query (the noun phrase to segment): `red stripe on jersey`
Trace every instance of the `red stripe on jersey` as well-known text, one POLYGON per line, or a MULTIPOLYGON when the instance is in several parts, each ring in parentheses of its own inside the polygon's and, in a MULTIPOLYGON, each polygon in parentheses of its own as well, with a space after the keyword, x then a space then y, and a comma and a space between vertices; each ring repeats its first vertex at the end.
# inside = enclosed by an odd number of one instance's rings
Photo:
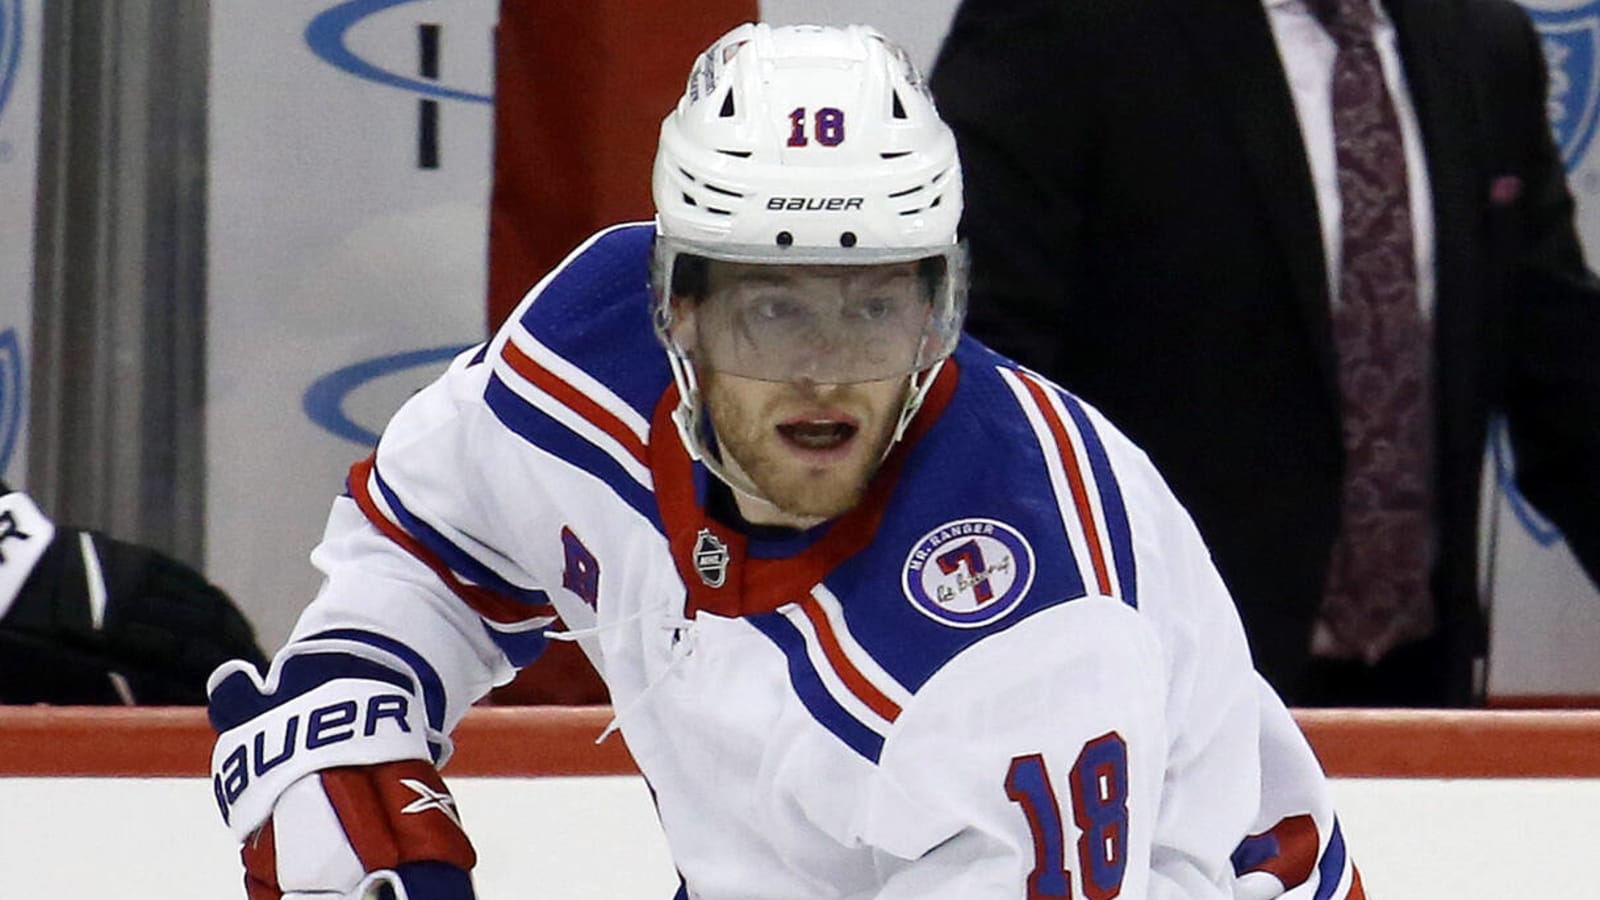
POLYGON ((347 488, 366 518, 383 534, 433 571, 446 586, 481 616, 494 622, 511 625, 522 624, 530 619, 556 615, 554 608, 548 605, 531 606, 481 587, 462 582, 446 564, 414 537, 384 515, 370 495, 369 480, 375 465, 375 453, 351 466, 347 481, 347 488))
POLYGON ((245 882, 248 900, 281 900, 282 892, 276 869, 275 831, 273 819, 269 817, 244 843, 241 849, 241 858, 245 872, 245 882))
POLYGON ((1276 844, 1277 852, 1270 858, 1245 871, 1259 871, 1274 875, 1286 890, 1291 890, 1309 879, 1318 861, 1320 842, 1315 820, 1309 815, 1296 815, 1282 820, 1267 832, 1260 835, 1252 835, 1250 840, 1269 836, 1276 844))
POLYGON ((1080 521, 1083 525, 1097 584, 1102 595, 1109 595, 1111 591, 1108 570, 1097 525, 1077 457, 1077 452, 1069 433, 1049 400, 1045 390, 1030 377, 1023 374, 1020 379, 1035 402, 1057 443, 1069 486, 1080 521))
POLYGON ((613 438, 642 465, 648 466, 646 445, 622 420, 535 361, 509 339, 502 350, 502 356, 514 371, 613 438))
POLYGON ((902 709, 867 679, 846 655, 833 631, 831 623, 816 597, 808 594, 798 605, 812 624, 824 655, 848 689, 877 715, 889 722, 895 721, 902 709))
POLYGON ((351 846, 366 872, 393 868, 409 862, 440 861, 469 871, 476 862, 475 852, 461 827, 452 797, 432 765, 418 759, 372 765, 329 768, 318 773, 323 788, 351 846))
POLYGON ((1360 874, 1358 869, 1352 866, 1352 872, 1353 880, 1350 892, 1346 895, 1346 900, 1365 900, 1366 897, 1362 883, 1360 874))

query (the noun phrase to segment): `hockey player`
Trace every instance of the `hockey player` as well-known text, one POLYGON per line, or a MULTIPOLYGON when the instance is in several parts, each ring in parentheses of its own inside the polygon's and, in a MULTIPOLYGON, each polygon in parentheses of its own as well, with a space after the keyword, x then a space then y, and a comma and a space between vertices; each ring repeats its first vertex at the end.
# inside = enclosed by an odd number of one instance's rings
POLYGON ((472 702, 536 657, 559 617, 607 681, 619 727, 653 792, 686 899, 858 898, 862 899, 1360 897, 1320 768, 1284 707, 1252 670, 1240 624, 1194 528, 1142 454, 1096 412, 1060 388, 959 336, 965 306, 961 179, 954 142, 905 55, 872 29, 744 25, 726 35, 695 61, 683 99, 663 123, 653 181, 657 220, 598 233, 534 288, 493 340, 463 355, 394 417, 372 457, 354 466, 314 557, 327 581, 264 677, 242 663, 221 667, 211 679, 215 799, 243 849, 250 898, 471 898, 472 849, 438 773, 450 754, 450 732, 472 702))

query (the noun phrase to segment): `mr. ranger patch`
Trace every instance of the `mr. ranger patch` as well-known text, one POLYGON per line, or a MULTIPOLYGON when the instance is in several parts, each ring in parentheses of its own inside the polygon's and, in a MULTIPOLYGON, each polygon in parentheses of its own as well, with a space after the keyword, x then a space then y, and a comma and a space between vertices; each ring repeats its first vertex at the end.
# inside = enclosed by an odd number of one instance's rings
POLYGON ((943 624, 964 628, 977 628, 998 620, 1012 611, 1026 594, 1034 574, 1034 556, 1030 545, 1014 527, 992 519, 970 518, 951 521, 929 532, 913 546, 903 567, 902 582, 905 595, 920 612, 943 624))

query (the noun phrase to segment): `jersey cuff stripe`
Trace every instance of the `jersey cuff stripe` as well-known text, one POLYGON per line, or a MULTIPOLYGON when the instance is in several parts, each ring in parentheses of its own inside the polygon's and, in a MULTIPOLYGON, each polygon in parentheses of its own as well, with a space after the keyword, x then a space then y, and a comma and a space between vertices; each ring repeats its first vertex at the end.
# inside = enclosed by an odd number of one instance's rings
POLYGON ((359 629, 343 628, 324 631, 310 636, 308 640, 326 638, 350 640, 370 645, 391 654, 406 663, 412 670, 420 687, 430 727, 440 731, 444 730, 446 695, 443 681, 432 665, 409 645, 383 634, 359 629))
POLYGON ((531 405, 495 374, 491 376, 483 398, 491 411, 509 430, 534 447, 603 482, 626 504, 660 531, 664 533, 654 495, 625 469, 615 458, 543 411, 531 405))
POLYGON ((860 722, 834 699, 813 667, 801 632, 780 613, 772 612, 745 617, 747 621, 770 639, 786 656, 791 684, 800 700, 817 722, 857 753, 875 764, 881 755, 884 738, 860 722))
POLYGON ((1133 608, 1137 608, 1137 575, 1130 526, 1125 504, 1105 446, 1081 402, 1064 391, 1057 394, 1077 427, 1095 480, 1121 598, 1133 608))
POLYGON ((1335 818, 1327 847, 1317 868, 1319 881, 1317 890, 1313 896, 1313 900, 1331 900, 1343 880, 1346 863, 1346 853, 1340 822, 1335 818))
POLYGON ((373 456, 352 465, 346 488, 369 522, 383 534, 435 573, 442 583, 479 615, 492 621, 513 624, 543 615, 555 615, 553 607, 531 608, 510 598, 496 594, 485 588, 463 582, 439 559, 419 541, 386 516, 371 496, 368 480, 373 466, 373 456))
POLYGON ((1252 872, 1261 872, 1275 877, 1285 890, 1291 890, 1308 881, 1316 867, 1320 841, 1313 816, 1302 814, 1283 819, 1266 832, 1249 836, 1239 843, 1231 858, 1236 876, 1242 876, 1252 872))

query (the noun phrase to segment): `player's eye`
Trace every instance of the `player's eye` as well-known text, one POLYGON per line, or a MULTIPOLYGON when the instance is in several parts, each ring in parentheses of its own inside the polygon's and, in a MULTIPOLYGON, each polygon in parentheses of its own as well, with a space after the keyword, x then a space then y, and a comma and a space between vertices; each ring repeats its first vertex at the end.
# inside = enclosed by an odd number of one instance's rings
POLYGON ((868 298, 852 305, 848 312, 851 317, 870 322, 881 321, 889 318, 895 314, 899 305, 895 299, 886 296, 868 298))
POLYGON ((754 299, 748 307, 748 314, 757 321, 769 323, 798 320, 804 313, 803 305, 785 296, 765 296, 754 299))

